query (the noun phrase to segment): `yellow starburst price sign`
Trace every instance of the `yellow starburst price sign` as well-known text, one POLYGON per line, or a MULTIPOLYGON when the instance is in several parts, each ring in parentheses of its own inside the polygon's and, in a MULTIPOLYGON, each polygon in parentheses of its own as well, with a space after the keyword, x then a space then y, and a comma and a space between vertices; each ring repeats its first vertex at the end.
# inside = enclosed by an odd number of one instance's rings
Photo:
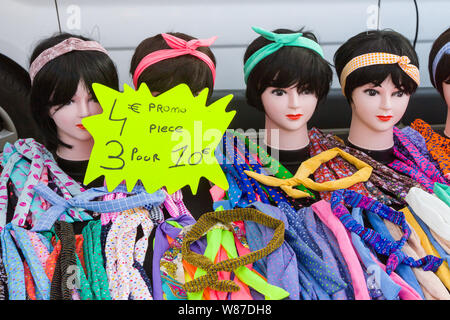
POLYGON ((103 113, 82 119, 82 123, 93 137, 94 143, 83 184, 87 184, 104 174, 108 191, 112 191, 124 180, 130 192, 136 184, 140 180, 147 192, 152 193, 164 186, 170 194, 189 184, 193 194, 196 194, 200 178, 204 177, 225 190, 229 189, 227 180, 214 155, 214 151, 235 114, 235 111, 225 112, 226 108, 233 96, 229 94, 206 107, 208 89, 203 90, 198 96, 194 96, 187 85, 181 84, 155 97, 150 92, 147 86, 142 83, 137 91, 125 84, 123 93, 97 83, 92 87, 103 110, 103 113))

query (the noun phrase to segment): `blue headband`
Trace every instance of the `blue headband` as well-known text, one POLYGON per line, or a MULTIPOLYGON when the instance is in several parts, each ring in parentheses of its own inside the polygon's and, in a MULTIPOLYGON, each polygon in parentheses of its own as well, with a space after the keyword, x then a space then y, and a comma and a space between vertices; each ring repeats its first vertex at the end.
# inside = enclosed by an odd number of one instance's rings
POLYGON ((432 68, 432 72, 433 80, 436 86, 437 85, 436 82, 435 76, 436 78, 436 72, 437 66, 440 61, 444 55, 445 54, 450 54, 450 42, 447 42, 438 52, 435 57, 433 63, 432 68))

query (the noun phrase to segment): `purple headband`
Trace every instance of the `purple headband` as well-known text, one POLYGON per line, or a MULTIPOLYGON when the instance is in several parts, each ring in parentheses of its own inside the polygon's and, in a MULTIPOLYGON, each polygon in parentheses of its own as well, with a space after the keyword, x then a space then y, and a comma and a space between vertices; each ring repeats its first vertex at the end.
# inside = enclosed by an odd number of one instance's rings
POLYGON ((106 50, 99 43, 95 41, 85 41, 81 39, 77 38, 71 37, 59 43, 54 46, 43 51, 33 62, 30 67, 29 73, 32 83, 35 76, 45 64, 54 59, 69 52, 74 51, 99 51, 108 54, 106 50))

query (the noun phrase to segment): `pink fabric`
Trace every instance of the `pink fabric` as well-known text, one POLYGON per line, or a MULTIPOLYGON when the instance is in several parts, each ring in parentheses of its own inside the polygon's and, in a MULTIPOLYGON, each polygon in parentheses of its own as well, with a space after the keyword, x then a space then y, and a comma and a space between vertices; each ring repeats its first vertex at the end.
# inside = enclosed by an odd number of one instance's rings
POLYGON ((160 189, 165 193, 166 197, 165 198, 164 205, 167 210, 171 216, 172 217, 177 217, 184 214, 188 215, 192 217, 191 213, 190 212, 185 205, 183 201, 183 197, 181 189, 170 195, 165 188, 160 189))
POLYGON ((353 247, 346 229, 338 218, 332 212, 330 203, 324 200, 322 200, 313 204, 311 207, 325 225, 332 231, 336 238, 343 257, 349 270, 356 300, 371 300, 367 287, 364 275, 357 255, 353 247))
MULTIPOLYGON (((107 225, 110 221, 114 223, 115 220, 120 212, 111 212, 109 213, 101 213, 101 224, 103 225, 107 225)), ((120 193, 114 193, 103 196, 103 200, 105 201, 108 200, 112 200, 116 199, 125 198, 128 196, 124 193, 118 192, 120 193)))
POLYGON ((225 196, 225 191, 216 185, 214 185, 209 191, 213 201, 215 202, 218 201, 222 200, 225 196))
POLYGON ((32 63, 29 72, 32 83, 35 76, 45 64, 54 59, 62 55, 72 51, 99 51, 107 54, 107 52, 98 42, 94 41, 85 41, 81 39, 72 37, 61 42, 54 46, 43 51, 32 63))
POLYGON ((160 61, 184 55, 191 55, 200 59, 206 63, 212 72, 213 82, 215 81, 215 65, 209 56, 195 49, 202 46, 204 47, 209 46, 217 39, 217 36, 207 39, 195 39, 188 41, 179 38, 168 34, 162 33, 162 36, 166 42, 172 49, 166 49, 155 51, 145 56, 138 65, 133 76, 133 82, 136 89, 137 89, 137 82, 139 77, 146 68, 160 61))

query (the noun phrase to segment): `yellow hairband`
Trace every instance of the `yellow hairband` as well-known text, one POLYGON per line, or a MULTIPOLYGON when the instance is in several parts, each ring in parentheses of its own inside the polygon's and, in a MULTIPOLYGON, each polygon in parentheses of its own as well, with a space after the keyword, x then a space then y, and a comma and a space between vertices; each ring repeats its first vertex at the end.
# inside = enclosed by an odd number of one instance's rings
POLYGON ((293 198, 311 197, 308 193, 293 188, 301 184, 310 189, 317 191, 332 191, 340 189, 345 189, 357 183, 367 181, 372 173, 373 168, 369 165, 348 153, 338 148, 334 148, 322 152, 319 154, 303 162, 298 169, 294 177, 287 179, 281 179, 270 176, 267 176, 250 171, 245 170, 244 172, 249 176, 258 181, 268 186, 279 187, 288 195, 293 198), (327 181, 323 183, 317 183, 308 177, 318 169, 320 165, 336 157, 336 156, 340 156, 355 166, 359 170, 351 176, 332 181, 327 181))
POLYGON ((414 65, 410 64, 410 59, 406 56, 400 56, 393 54, 381 52, 370 53, 361 55, 354 58, 347 63, 341 72, 340 81, 343 94, 345 95, 345 89, 346 79, 350 73, 359 68, 379 64, 393 64, 397 63, 401 69, 417 83, 417 85, 420 85, 420 76, 418 68, 414 65))

